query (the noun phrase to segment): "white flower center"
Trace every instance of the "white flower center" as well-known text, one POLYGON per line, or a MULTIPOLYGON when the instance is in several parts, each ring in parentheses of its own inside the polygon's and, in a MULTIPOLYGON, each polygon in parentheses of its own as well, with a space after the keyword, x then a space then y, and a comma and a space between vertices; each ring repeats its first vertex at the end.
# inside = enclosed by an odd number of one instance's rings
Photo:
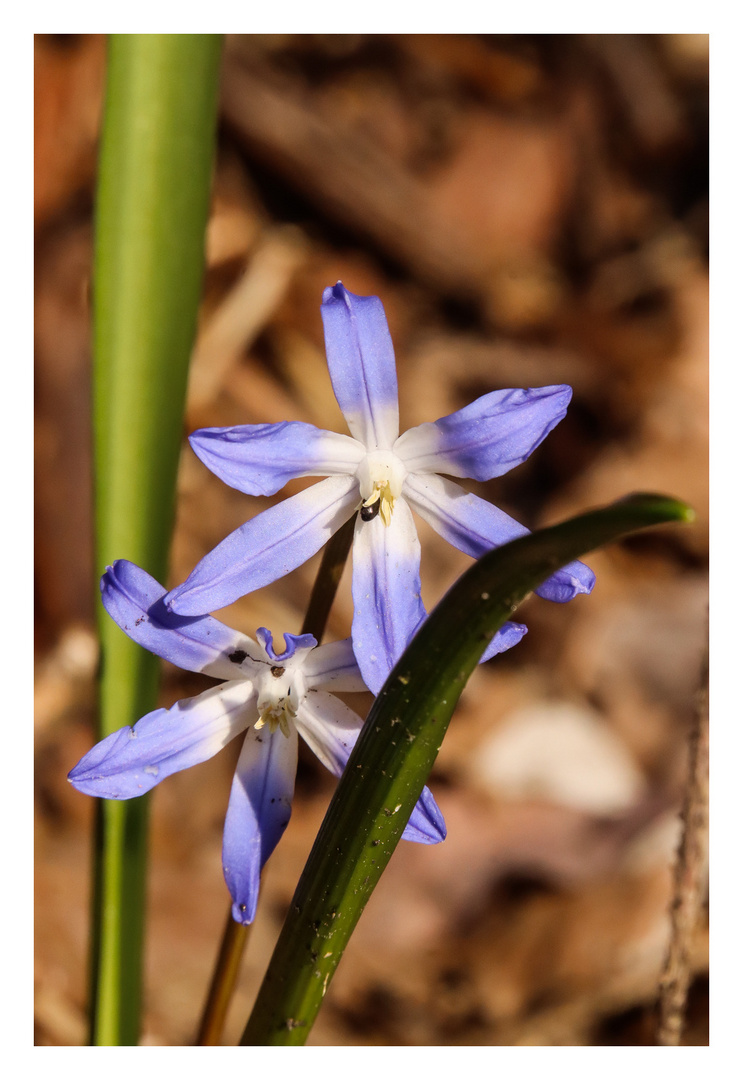
POLYGON ((271 734, 279 727, 284 736, 288 737, 300 704, 306 693, 306 685, 301 670, 289 662, 288 667, 276 663, 265 669, 265 673, 256 684, 258 695, 257 707, 260 717, 254 726, 257 731, 268 724, 271 734))
POLYGON ((359 465, 356 473, 364 509, 379 504, 379 514, 386 527, 390 524, 395 499, 400 496, 407 470, 401 459, 390 450, 376 450, 368 453, 359 465))

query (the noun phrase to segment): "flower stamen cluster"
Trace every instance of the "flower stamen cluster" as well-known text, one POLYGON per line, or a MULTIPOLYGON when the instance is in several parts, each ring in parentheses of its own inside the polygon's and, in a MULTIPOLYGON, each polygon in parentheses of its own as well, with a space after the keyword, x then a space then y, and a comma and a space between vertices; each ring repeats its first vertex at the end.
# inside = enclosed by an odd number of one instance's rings
POLYGON ((294 676, 282 666, 272 665, 259 681, 257 706, 259 717, 253 727, 257 731, 267 726, 272 735, 278 728, 285 737, 289 738, 296 718, 299 706, 305 695, 307 688, 298 686, 300 673, 296 672, 294 676))
POLYGON ((361 517, 364 521, 371 521, 379 514, 385 526, 390 526, 395 499, 388 482, 375 481, 374 491, 362 504, 361 517))
POLYGON ((357 469, 356 475, 362 500, 361 513, 362 521, 369 522, 379 515, 386 528, 390 526, 396 499, 401 495, 407 471, 404 462, 392 451, 374 450, 365 454, 357 469))

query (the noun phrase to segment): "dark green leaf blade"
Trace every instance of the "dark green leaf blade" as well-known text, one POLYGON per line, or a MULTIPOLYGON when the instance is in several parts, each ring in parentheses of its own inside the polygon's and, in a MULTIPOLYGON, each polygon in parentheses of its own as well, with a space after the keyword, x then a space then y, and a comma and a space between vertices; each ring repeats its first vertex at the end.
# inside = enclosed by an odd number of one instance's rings
POLYGON ((666 496, 638 494, 522 538, 484 555, 458 580, 427 619, 392 672, 374 704, 335 793, 303 873, 242 1041, 243 1045, 297 1045, 305 1042, 346 944, 399 839, 431 769, 463 687, 495 631, 510 617, 518 604, 551 573, 594 548, 649 526, 694 520, 690 507, 666 496))

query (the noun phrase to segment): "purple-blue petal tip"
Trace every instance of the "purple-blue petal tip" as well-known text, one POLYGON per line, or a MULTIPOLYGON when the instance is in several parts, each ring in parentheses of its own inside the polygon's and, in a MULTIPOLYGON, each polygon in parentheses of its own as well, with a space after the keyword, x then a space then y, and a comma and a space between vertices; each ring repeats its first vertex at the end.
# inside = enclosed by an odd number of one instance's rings
POLYGON ((579 561, 574 561, 558 571, 535 589, 536 594, 545 599, 559 603, 569 602, 579 594, 590 594, 596 582, 596 577, 593 571, 585 564, 579 561))
POLYGON ((255 895, 245 902, 234 901, 231 909, 233 919, 240 924, 245 925, 249 925, 254 921, 257 905, 257 890, 255 895))
POLYGON ((334 286, 330 286, 324 289, 322 299, 322 305, 337 301, 345 301, 348 294, 348 289, 347 291, 340 280, 334 286))
POLYGON ((447 830, 443 816, 433 796, 428 787, 424 787, 420 797, 402 834, 402 839, 428 845, 441 843, 446 838, 447 830))
POLYGON ((293 657, 297 649, 308 648, 313 648, 317 646, 317 639, 311 634, 296 635, 285 633, 284 637, 285 651, 279 655, 274 651, 272 634, 266 627, 259 627, 256 632, 256 637, 270 659, 277 663, 282 663, 293 657))

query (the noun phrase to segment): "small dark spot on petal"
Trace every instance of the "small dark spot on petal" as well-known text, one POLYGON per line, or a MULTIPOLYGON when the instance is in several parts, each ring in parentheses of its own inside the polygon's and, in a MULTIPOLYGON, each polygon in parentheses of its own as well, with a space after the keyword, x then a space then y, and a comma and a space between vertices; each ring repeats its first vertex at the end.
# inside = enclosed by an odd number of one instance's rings
POLYGON ((248 654, 244 650, 238 649, 232 653, 228 654, 228 658, 233 664, 239 665, 246 659, 248 654))
POLYGON ((270 670, 272 675, 277 678, 281 677, 284 673, 285 669, 280 666, 272 666, 270 670))

